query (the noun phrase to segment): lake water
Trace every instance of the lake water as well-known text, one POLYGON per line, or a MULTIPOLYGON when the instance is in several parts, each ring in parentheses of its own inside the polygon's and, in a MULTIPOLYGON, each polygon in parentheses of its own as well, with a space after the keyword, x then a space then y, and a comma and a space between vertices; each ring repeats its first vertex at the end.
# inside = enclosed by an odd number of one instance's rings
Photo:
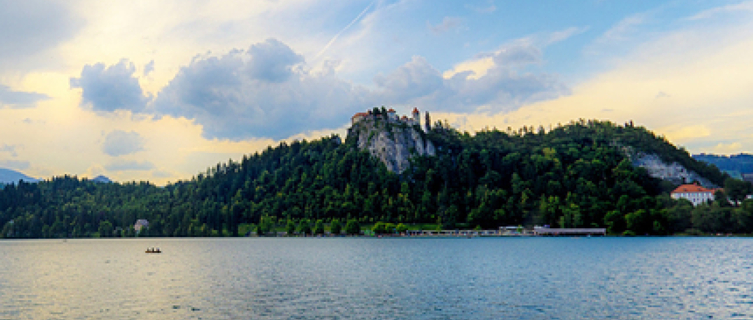
POLYGON ((753 239, 741 238, 481 238, 405 239, 343 238, 327 239, 245 238, 241 239, 121 239, 0 241, 0 319, 608 319, 753 319, 753 239), (160 246, 162 254, 144 254, 147 246, 160 246))

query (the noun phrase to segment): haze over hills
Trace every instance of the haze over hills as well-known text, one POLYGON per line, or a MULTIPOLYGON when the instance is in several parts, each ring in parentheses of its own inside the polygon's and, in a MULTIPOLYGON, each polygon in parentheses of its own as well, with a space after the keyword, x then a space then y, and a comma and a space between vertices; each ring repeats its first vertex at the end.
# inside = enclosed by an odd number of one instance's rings
POLYGON ((33 178, 26 175, 20 172, 10 169, 0 168, 0 184, 18 183, 19 179, 25 182, 37 182, 41 180, 33 178))
POLYGON ((749 173, 753 173, 753 155, 742 153, 740 154, 727 156, 723 155, 705 154, 692 155, 694 159, 715 165, 719 169, 727 172, 734 177, 740 178, 741 174, 749 173))

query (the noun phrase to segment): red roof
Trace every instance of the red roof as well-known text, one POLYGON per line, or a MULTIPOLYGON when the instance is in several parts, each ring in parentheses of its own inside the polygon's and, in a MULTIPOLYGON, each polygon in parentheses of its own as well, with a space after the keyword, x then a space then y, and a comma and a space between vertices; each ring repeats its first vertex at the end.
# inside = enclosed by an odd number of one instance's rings
POLYGON ((703 192, 714 193, 714 192, 719 189, 708 189, 696 184, 685 184, 678 187, 674 190, 672 191, 673 195, 675 193, 699 193, 703 192))
POLYGON ((411 112, 414 113, 420 113, 418 109, 414 107, 413 111, 411 112))
POLYGON ((392 113, 397 112, 395 110, 391 108, 391 109, 388 110, 389 113, 392 113))
POLYGON ((362 112, 361 113, 357 113, 351 117, 353 118, 351 119, 358 117, 364 117, 369 116, 369 113, 366 113, 362 112))

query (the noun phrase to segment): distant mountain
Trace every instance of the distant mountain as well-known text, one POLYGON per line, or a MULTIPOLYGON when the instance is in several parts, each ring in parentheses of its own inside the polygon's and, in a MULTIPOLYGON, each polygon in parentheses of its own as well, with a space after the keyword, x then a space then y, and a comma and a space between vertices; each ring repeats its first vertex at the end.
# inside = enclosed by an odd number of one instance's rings
POLYGON ((40 180, 28 176, 22 173, 12 170, 8 169, 0 168, 0 184, 7 184, 16 183, 20 180, 27 182, 37 182, 40 180))
POLYGON ((700 154, 691 156, 695 159, 714 165, 721 170, 732 173, 738 173, 738 175, 744 173, 753 173, 753 155, 749 154, 741 154, 728 156, 709 154, 700 154))
POLYGON ((104 175, 100 175, 91 180, 91 181, 99 183, 112 183, 113 181, 107 177, 103 176, 104 175))

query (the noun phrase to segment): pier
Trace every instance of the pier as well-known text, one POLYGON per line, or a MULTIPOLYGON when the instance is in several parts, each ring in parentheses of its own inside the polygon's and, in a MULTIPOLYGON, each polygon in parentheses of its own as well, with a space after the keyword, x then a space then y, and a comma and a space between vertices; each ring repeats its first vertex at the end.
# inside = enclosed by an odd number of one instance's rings
POLYGON ((565 236, 588 235, 595 235, 606 236, 606 228, 555 228, 535 227, 533 231, 533 235, 544 236, 565 236))

